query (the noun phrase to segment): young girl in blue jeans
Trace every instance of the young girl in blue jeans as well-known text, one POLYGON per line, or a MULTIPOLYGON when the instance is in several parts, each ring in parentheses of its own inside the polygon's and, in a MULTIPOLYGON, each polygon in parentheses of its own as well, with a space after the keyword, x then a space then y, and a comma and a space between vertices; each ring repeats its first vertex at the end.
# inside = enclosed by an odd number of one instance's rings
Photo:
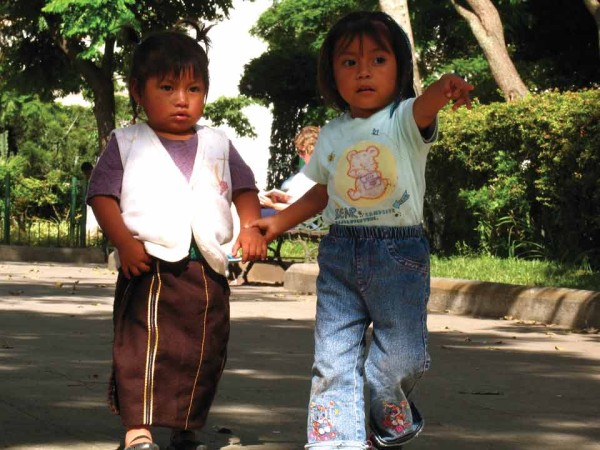
POLYGON ((426 309, 430 289, 429 248, 422 225, 426 157, 437 136, 436 113, 450 101, 454 101, 453 110, 462 105, 470 108, 469 93, 474 87, 455 75, 447 74, 432 84, 419 97, 414 98, 411 49, 407 36, 392 18, 382 12, 354 12, 341 19, 329 32, 321 48, 318 79, 320 90, 325 100, 344 113, 322 128, 313 157, 306 168, 306 175, 318 184, 291 206, 274 216, 258 220, 249 225, 260 227, 268 241, 324 209, 323 219, 332 226, 320 243, 318 260, 320 271, 317 281, 317 309, 315 329, 315 352, 307 426, 308 449, 398 449, 422 431, 424 420, 409 396, 428 367, 426 309), (365 399, 363 393, 365 378, 368 388, 370 438, 365 430, 365 399), (371 348, 366 349, 366 334, 371 323, 373 327, 371 348))
POLYGON ((220 245, 230 241, 233 231, 231 201, 235 204, 240 220, 240 232, 233 249, 234 255, 241 247, 244 261, 265 258, 267 243, 256 228, 243 228, 247 223, 260 217, 260 208, 253 174, 223 132, 196 124, 202 116, 209 85, 208 57, 200 42, 209 45, 205 31, 198 29, 198 40, 178 31, 166 31, 150 35, 135 48, 131 65, 129 87, 132 98, 145 111, 146 121, 115 130, 93 171, 88 192, 88 200, 103 231, 117 249, 119 268, 114 307, 113 373, 110 390, 111 405, 126 427, 124 450, 160 450, 152 438, 151 427, 158 426, 173 429, 168 450, 205 450, 206 446, 197 441, 194 431, 204 425, 225 364, 229 331, 229 288, 225 275, 228 259, 220 245))

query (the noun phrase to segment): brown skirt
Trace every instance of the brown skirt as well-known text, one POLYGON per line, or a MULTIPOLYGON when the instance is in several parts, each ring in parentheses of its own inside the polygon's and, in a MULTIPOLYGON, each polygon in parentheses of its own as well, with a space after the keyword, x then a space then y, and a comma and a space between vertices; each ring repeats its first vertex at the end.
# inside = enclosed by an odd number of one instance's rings
POLYGON ((176 263, 154 260, 152 272, 128 280, 120 273, 117 281, 114 308, 113 372, 110 385, 109 402, 114 412, 120 415, 124 427, 157 426, 184 429, 199 429, 204 425, 224 367, 229 333, 229 287, 225 278, 212 270, 205 261, 191 261, 187 259, 176 263))

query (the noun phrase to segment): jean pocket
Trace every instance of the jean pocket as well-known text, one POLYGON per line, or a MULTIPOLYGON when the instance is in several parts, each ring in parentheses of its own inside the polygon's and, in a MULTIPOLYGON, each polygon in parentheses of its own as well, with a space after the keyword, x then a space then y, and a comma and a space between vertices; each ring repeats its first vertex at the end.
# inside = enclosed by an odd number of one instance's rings
POLYGON ((404 269, 416 272, 424 275, 428 275, 430 270, 429 257, 429 253, 427 245, 423 243, 421 239, 391 239, 386 241, 386 247, 390 257, 399 265, 404 269))

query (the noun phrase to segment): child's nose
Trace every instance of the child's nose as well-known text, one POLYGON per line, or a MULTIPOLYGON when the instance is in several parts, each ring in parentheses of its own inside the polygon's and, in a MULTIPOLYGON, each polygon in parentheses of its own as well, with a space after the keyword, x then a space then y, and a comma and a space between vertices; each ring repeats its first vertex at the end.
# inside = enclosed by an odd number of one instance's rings
POLYGON ((357 75, 360 79, 361 78, 369 77, 371 74, 370 65, 365 61, 359 61, 357 65, 358 65, 358 68, 357 75))
POLYGON ((177 105, 187 105, 188 101, 188 94, 186 90, 177 90, 176 92, 176 96, 175 101, 177 105))

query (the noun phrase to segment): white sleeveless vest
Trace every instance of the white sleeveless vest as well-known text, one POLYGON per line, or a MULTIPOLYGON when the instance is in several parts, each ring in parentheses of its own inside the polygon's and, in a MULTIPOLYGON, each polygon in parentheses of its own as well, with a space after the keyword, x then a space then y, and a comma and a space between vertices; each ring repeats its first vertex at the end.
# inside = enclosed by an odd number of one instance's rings
POLYGON ((135 237, 144 243, 146 251, 151 255, 170 262, 179 261, 188 255, 192 237, 209 265, 220 274, 226 274, 227 257, 220 245, 231 240, 233 231, 231 208, 231 180, 228 161, 229 157, 229 140, 221 131, 201 126, 197 126, 198 148, 193 170, 189 183, 174 162, 152 129, 145 123, 114 130, 119 148, 124 171, 120 204, 123 220, 135 237))

